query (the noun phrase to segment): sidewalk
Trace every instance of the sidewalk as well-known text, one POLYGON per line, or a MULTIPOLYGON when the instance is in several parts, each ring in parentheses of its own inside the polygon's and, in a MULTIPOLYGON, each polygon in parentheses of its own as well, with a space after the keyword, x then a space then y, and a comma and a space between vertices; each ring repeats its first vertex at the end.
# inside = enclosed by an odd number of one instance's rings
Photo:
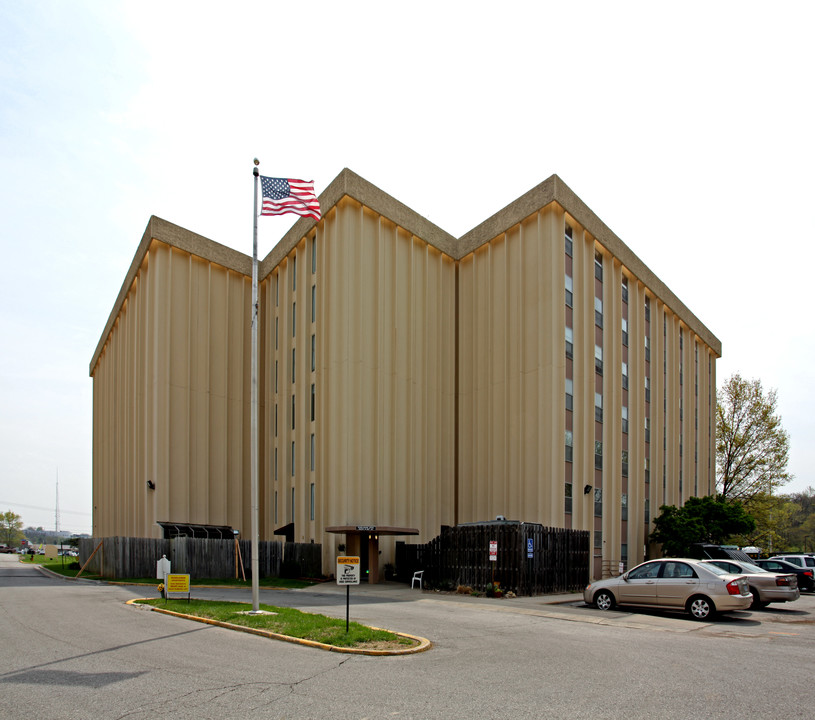
MULTIPOLYGON (((351 587, 352 594, 391 598, 401 601, 415 601, 426 599, 445 601, 467 602, 499 606, 510 605, 534 607, 582 602, 583 598, 582 593, 565 593, 545 595, 493 598, 448 592, 443 592, 413 588, 404 583, 384 581, 376 584, 362 583, 351 587)), ((326 582, 304 589, 304 591, 326 594, 345 594, 345 588, 333 582, 326 582)))

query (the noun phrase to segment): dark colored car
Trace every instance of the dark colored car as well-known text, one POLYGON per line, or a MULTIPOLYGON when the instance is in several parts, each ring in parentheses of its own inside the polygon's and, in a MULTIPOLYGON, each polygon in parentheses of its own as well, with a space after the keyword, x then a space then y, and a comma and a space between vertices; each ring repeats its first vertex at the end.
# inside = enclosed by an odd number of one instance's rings
POLYGON ((796 574, 798 582, 798 587, 801 592, 815 592, 815 575, 812 568, 806 568, 798 566, 783 560, 759 559, 752 562, 762 568, 771 572, 789 574, 796 574))

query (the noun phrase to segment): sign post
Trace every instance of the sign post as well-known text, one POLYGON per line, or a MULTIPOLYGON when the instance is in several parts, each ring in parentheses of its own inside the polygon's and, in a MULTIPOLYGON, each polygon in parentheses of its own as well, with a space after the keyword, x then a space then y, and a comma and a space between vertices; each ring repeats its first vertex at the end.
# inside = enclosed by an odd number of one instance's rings
POLYGON ((336 575, 337 585, 346 585, 346 633, 348 633, 349 627, 350 593, 350 585, 360 585, 360 557, 356 556, 337 556, 336 575))

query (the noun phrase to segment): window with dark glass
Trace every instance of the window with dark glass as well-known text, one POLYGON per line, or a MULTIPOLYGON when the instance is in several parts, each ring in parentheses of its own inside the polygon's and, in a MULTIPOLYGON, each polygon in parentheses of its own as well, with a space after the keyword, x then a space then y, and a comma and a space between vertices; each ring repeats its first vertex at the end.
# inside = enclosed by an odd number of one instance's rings
POLYGON ((566 255, 571 257, 573 254, 573 231, 571 227, 567 224, 565 227, 565 249, 566 255))

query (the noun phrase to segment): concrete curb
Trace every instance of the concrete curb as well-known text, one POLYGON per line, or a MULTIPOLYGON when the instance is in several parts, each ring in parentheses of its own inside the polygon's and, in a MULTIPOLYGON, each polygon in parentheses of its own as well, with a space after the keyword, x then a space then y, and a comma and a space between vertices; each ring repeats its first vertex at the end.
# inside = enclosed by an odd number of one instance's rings
MULTIPOLYGON (((402 650, 373 650, 341 647, 280 634, 265 630, 247 627, 210 619, 189 615, 151 606, 144 606, 153 611, 172 616, 260 636, 338 653, 354 654, 374 656, 392 656, 416 654, 430 649, 433 645, 428 639, 396 631, 386 630, 398 636, 417 641, 420 645, 402 650)), ((147 600, 153 598, 134 598, 125 603, 129 605, 137 605, 140 600, 147 600)), ((382 628, 368 626, 375 630, 385 630, 382 628)))

